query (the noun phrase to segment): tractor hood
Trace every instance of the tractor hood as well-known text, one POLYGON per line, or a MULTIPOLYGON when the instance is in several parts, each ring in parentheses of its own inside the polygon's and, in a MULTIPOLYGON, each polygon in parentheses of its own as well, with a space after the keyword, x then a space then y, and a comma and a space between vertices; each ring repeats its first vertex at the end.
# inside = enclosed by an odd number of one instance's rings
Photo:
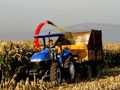
POLYGON ((34 54, 31 58, 31 62, 44 61, 46 61, 48 59, 49 55, 49 50, 47 49, 43 49, 41 52, 37 53, 34 54))

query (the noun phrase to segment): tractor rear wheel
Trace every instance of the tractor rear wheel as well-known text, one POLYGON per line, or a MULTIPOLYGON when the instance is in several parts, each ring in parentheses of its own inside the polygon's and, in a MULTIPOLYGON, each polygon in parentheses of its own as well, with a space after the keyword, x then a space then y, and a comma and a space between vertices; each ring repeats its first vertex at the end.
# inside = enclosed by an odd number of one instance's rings
POLYGON ((64 68, 69 68, 69 64, 72 59, 72 55, 70 55, 66 57, 64 61, 64 68))
POLYGON ((70 82, 74 82, 75 80, 76 72, 75 67, 75 63, 72 58, 72 55, 69 55, 64 62, 65 75, 66 73, 67 77, 65 78, 70 80, 70 82))
POLYGON ((53 62, 50 68, 50 79, 51 81, 55 81, 59 83, 61 83, 62 79, 62 78, 61 74, 62 76, 61 72, 61 68, 59 63, 55 62, 54 64, 53 62))

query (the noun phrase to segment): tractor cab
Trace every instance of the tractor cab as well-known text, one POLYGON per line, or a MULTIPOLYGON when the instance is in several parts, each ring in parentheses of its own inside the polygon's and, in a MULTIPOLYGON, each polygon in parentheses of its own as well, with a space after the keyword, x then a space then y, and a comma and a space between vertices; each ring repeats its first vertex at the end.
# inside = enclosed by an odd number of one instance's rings
POLYGON ((56 44, 53 45, 53 47, 50 46, 51 40, 51 38, 55 38, 55 36, 58 40, 59 39, 64 36, 64 33, 55 33, 49 34, 51 33, 48 34, 36 35, 33 37, 38 38, 44 39, 43 40, 43 44, 41 43, 40 47, 43 47, 43 49, 41 50, 42 51, 35 54, 31 57, 31 62, 32 62, 36 61, 34 62, 39 61, 45 61, 53 59, 51 60, 53 60, 57 59, 55 54, 58 53, 54 51, 56 50, 51 48, 56 48, 55 47, 56 44), (54 53, 53 55, 51 54, 54 53))
MULTIPOLYGON (((64 36, 64 33, 51 33, 53 34, 50 33, 48 34, 36 35, 33 37, 38 38, 42 38, 43 40, 44 49, 47 48, 46 42, 47 42, 46 40, 48 39, 49 40, 53 37, 55 37, 59 38, 64 36)), ((49 43, 51 42, 48 42, 48 44, 49 43)))

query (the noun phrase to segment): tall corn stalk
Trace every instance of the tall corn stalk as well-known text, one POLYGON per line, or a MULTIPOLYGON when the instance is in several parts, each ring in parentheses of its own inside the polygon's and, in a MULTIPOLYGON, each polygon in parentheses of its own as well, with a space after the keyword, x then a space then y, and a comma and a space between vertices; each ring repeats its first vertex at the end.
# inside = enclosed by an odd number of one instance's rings
POLYGON ((34 50, 33 42, 31 41, 26 41, 16 42, 6 41, 2 41, 0 44, 0 69, 2 72, 2 80, 6 81, 5 80, 5 79, 7 80, 11 78, 15 72, 15 71, 18 67, 23 65, 26 64, 26 66, 29 62, 30 58, 33 53, 35 53, 35 48, 34 50))

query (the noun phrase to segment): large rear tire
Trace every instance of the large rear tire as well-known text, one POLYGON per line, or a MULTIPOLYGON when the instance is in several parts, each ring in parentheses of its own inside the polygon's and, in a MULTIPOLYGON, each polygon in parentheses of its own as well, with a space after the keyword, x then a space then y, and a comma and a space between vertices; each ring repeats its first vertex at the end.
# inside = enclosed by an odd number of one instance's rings
POLYGON ((64 78, 71 80, 69 81, 71 82, 75 82, 76 71, 75 66, 75 62, 73 60, 72 55, 69 55, 64 62, 65 75, 68 76, 64 78))
POLYGON ((64 61, 64 68, 69 68, 69 64, 72 59, 72 55, 68 55, 68 57, 67 55, 64 61))
POLYGON ((50 80, 53 81, 57 81, 55 82, 61 83, 62 79, 61 68, 59 63, 55 62, 54 64, 53 62, 50 68, 50 80))

